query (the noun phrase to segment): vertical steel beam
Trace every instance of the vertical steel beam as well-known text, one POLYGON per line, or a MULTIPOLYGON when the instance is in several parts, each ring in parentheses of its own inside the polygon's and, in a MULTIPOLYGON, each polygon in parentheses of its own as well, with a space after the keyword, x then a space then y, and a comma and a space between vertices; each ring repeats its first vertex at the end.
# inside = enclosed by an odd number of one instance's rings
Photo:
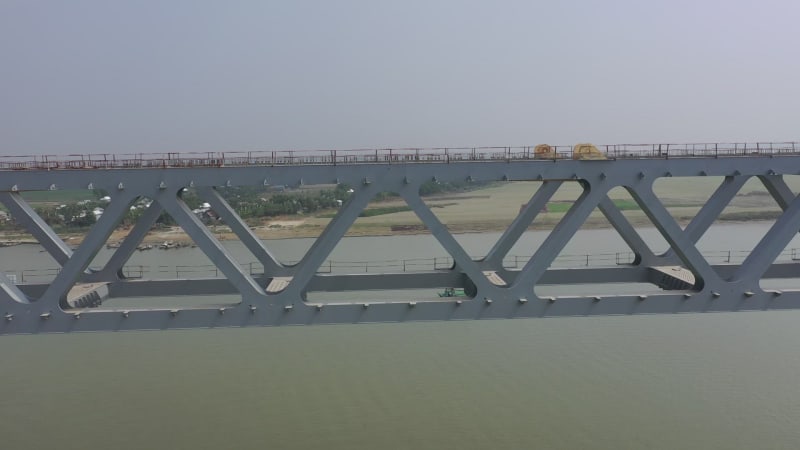
POLYGON ((264 267, 265 275, 273 277, 276 276, 286 275, 288 271, 271 253, 260 239, 254 235, 240 217, 221 196, 213 187, 202 187, 197 189, 199 194, 208 201, 213 208, 230 228, 231 230, 264 267))
POLYGON ((502 269, 502 261, 521 236, 528 228, 562 184, 562 180, 554 180, 552 181, 544 181, 515 219, 489 251, 483 260, 484 264, 495 269, 502 269))
POLYGON ((265 296, 265 290, 250 276, 244 272, 232 256, 200 221, 182 200, 173 193, 165 192, 156 199, 162 206, 194 241, 197 245, 209 258, 214 265, 218 267, 232 285, 242 294, 243 298, 253 299, 265 296))
POLYGON ((3 203, 9 210, 17 223, 22 224, 34 237, 59 265, 64 266, 72 255, 72 251, 60 238, 19 194, 15 192, 0 192, 0 203, 3 203))

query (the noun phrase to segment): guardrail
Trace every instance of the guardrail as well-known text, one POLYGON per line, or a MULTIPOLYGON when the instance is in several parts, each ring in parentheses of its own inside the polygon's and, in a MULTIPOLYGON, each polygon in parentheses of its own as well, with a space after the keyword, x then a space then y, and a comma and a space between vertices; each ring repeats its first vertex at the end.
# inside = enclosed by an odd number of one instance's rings
MULTIPOLYGON (((436 270, 445 270, 453 267, 454 261, 450 256, 444 257, 420 258, 395 260, 345 261, 328 260, 319 268, 318 273, 333 274, 422 272, 436 270)), ((224 276, 215 265, 156 265, 152 266, 138 265, 126 265, 123 269, 124 275, 129 278, 165 279, 170 278, 184 279, 193 278, 219 278, 224 276)), ((551 264, 551 268, 605 267, 633 263, 635 255, 631 252, 560 255, 551 264)), ((50 282, 60 272, 60 268, 41 268, 5 272, 8 277, 18 284, 28 284, 50 282)), ((724 250, 703 252, 703 256, 711 264, 740 264, 751 252, 747 250, 724 250)), ((510 270, 520 269, 531 259, 530 255, 510 255, 503 259, 503 266, 510 270)), ((800 261, 800 247, 783 250, 775 262, 800 261)), ((254 276, 261 275, 265 272, 261 263, 254 261, 239 264, 243 271, 254 276)), ((291 265, 297 262, 291 261, 285 263, 291 265)), ((480 256, 472 258, 478 260, 480 256)))
MULTIPOLYGON (((573 146, 556 145, 550 147, 547 153, 537 153, 534 146, 410 148, 359 149, 351 150, 294 150, 234 152, 206 152, 106 154, 34 155, 0 156, 0 170, 59 170, 82 169, 141 169, 164 168, 320 165, 450 163, 478 161, 507 161, 548 160, 553 161, 573 159, 573 146)), ((755 143, 627 144, 597 145, 598 150, 608 159, 650 159, 773 156, 800 156, 800 142, 755 142, 755 143)))

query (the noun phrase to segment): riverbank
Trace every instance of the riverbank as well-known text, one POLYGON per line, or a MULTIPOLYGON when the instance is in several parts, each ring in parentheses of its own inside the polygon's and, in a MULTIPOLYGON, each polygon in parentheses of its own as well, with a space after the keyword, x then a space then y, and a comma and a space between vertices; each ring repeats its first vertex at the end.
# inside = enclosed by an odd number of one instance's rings
MULTIPOLYGON (((305 238, 313 238, 319 236, 328 222, 312 218, 305 220, 288 220, 276 222, 271 221, 261 226, 251 227, 251 232, 260 239, 267 240, 305 238)), ((370 236, 389 236, 430 234, 429 230, 421 223, 406 223, 402 221, 388 221, 384 223, 355 223, 346 234, 347 237, 370 236)), ((164 246, 169 248, 193 245, 193 240, 179 227, 170 227, 167 229, 153 230, 146 236, 141 245, 148 249, 153 247, 164 246)), ((447 228, 452 234, 503 232, 509 225, 508 221, 490 221, 446 224, 447 228)), ((765 210, 751 215, 752 219, 742 219, 734 214, 720 217, 719 221, 726 223, 743 223, 771 221, 779 215, 779 211, 765 210)), ((29 244, 40 244, 30 234, 5 233, 0 236, 0 247, 29 244)), ((563 218, 563 214, 554 215, 543 214, 527 229, 532 230, 550 230, 563 218)), ((208 228, 217 240, 223 241, 240 239, 226 225, 213 225, 208 228)), ((625 214, 629 222, 636 228, 654 227, 648 218, 638 210, 633 214, 625 214)), ((583 225, 581 229, 602 229, 611 228, 610 224, 604 217, 591 215, 583 225)), ((65 233, 58 236, 70 246, 78 246, 85 237, 85 233, 65 233)), ((113 247, 122 242, 130 230, 126 229, 117 229, 108 240, 108 245, 113 247)), ((681 227, 685 227, 692 217, 675 217, 681 227)))
MULTIPOLYGON (((509 182, 475 191, 424 198, 426 203, 441 222, 454 234, 493 232, 503 231, 509 226, 540 184, 535 182, 509 182)), ((368 209, 381 210, 380 214, 359 217, 348 231, 346 236, 382 236, 428 234, 426 227, 401 199, 391 199, 370 205, 368 209)), ((312 215, 298 215, 262 219, 249 228, 261 240, 319 237, 337 210, 328 210, 312 215)), ((780 209, 773 199, 761 191, 763 186, 748 183, 725 209, 717 221, 726 223, 760 221, 773 221, 780 213, 780 209)), ((718 183, 714 180, 699 179, 690 183, 682 182, 668 187, 660 197, 664 205, 681 226, 685 226, 697 213, 718 183)), ((565 183, 553 197, 545 210, 541 211, 529 229, 534 230, 548 230, 553 228, 564 216, 572 203, 582 192, 576 183, 565 183)), ((652 227, 652 223, 623 189, 618 188, 609 192, 609 197, 618 205, 629 222, 637 228, 652 227)), ((179 226, 151 229, 142 244, 156 246, 166 243, 177 245, 191 245, 192 240, 179 226)), ((37 242, 32 236, 24 233, 2 233, 0 237, 0 246, 37 242)), ((609 228, 610 224, 600 212, 595 210, 581 227, 587 229, 609 228)), ((239 240, 225 224, 210 224, 207 229, 219 240, 239 240)), ((84 238, 86 230, 58 234, 69 246, 77 246, 84 238)), ((107 242, 111 247, 122 241, 130 231, 129 227, 115 230, 107 242)))

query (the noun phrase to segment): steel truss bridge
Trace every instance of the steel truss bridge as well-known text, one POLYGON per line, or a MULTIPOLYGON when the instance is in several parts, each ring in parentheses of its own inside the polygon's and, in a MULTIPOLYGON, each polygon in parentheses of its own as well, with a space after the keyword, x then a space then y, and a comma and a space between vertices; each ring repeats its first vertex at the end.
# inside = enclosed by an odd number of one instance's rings
POLYGON ((531 147, 352 150, 288 152, 45 156, 0 158, 0 201, 61 267, 50 283, 19 283, 0 272, 0 334, 292 325, 606 315, 661 314, 800 309, 800 291, 763 290, 761 279, 800 278, 800 264, 776 260, 800 229, 800 198, 790 190, 783 176, 800 174, 800 145, 790 142, 745 144, 675 144, 598 146, 606 159, 572 160, 568 147, 556 147, 544 156, 531 147), (326 273, 323 266, 331 252, 369 202, 379 192, 397 192, 452 258, 451 266, 413 272, 326 273), (216 190, 222 186, 348 184, 355 190, 301 260, 294 265, 281 264, 216 190), (542 181, 526 205, 484 257, 472 259, 420 197, 420 185, 431 180, 446 181, 542 181), (784 211, 754 249, 737 264, 713 264, 694 245, 750 178, 757 178, 784 211), (225 278, 131 279, 124 276, 123 267, 164 210, 180 225, 225 278), (70 249, 22 197, 20 192, 103 188, 113 199, 77 249, 70 249), (557 270, 552 261, 597 207, 633 251, 632 263, 557 270), (721 185, 684 229, 675 221, 653 191, 653 182, 663 177, 722 177, 721 185), (577 183, 583 192, 531 256, 513 268, 504 267, 503 259, 562 184, 577 183), (263 267, 263 274, 244 269, 180 198, 184 188, 193 188, 213 208, 263 267), (467 297, 382 302, 309 302, 307 292, 323 291, 395 290, 462 286, 467 297), (177 308, 113 308, 101 304, 102 298, 239 294, 241 301, 229 304, 177 308), (654 254, 607 194, 617 186, 625 188, 671 247, 665 254, 654 254), (534 290, 538 285, 601 284, 607 283, 650 283, 662 289, 650 294, 539 297, 534 290), (102 269, 89 269, 90 264, 132 205, 142 197, 153 201, 102 269), (76 288, 85 290, 81 296, 70 295, 76 288))

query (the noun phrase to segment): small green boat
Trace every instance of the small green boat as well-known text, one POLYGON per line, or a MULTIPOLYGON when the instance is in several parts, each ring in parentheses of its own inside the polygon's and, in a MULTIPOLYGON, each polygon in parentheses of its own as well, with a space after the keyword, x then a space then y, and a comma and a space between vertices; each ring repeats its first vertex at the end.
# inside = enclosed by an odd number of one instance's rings
POLYGON ((466 296, 465 292, 463 288, 456 288, 448 287, 450 288, 445 288, 443 292, 439 292, 438 295, 440 297, 462 297, 466 296))

